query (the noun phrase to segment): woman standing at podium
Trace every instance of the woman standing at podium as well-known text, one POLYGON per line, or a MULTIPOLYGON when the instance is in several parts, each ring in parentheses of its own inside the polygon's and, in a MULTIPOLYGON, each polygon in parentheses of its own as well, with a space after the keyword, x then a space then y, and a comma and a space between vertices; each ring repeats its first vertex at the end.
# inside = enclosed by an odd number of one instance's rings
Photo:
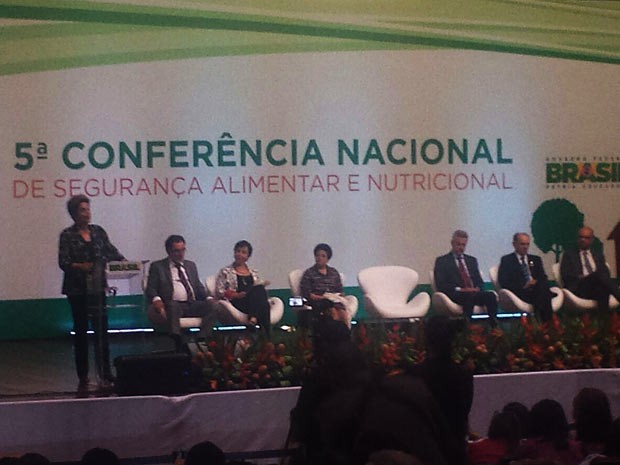
POLYGON ((74 325, 74 351, 76 367, 79 380, 78 391, 84 391, 88 389, 89 380, 88 375, 88 344, 87 331, 90 318, 95 335, 95 357, 99 381, 103 386, 115 381, 111 371, 109 356, 108 326, 105 296, 107 284, 105 274, 106 262, 114 260, 126 260, 110 241, 106 232, 102 227, 90 223, 91 219, 90 199, 83 195, 78 195, 70 198, 67 203, 67 210, 75 223, 61 232, 59 242, 59 266, 64 272, 62 291, 67 297, 71 308, 74 325))

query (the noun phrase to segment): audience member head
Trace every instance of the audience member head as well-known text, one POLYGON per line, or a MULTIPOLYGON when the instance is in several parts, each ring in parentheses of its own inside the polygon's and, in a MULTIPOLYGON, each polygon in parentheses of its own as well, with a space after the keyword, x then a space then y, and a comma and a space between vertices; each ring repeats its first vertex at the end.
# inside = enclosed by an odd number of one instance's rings
POLYGON ((605 450, 606 455, 610 457, 620 458, 620 417, 617 417, 612 423, 608 441, 605 450))
POLYGON ((81 457, 80 465, 119 465, 120 463, 119 457, 113 452, 109 449, 96 447, 89 450, 81 457))
POLYGON ((529 431, 529 411, 527 407, 523 404, 519 402, 510 402, 503 407, 502 412, 509 412, 514 414, 519 424, 519 429, 520 439, 526 438, 530 436, 529 431))
POLYGON ((46 457, 41 454, 37 453, 24 453, 19 459, 19 463, 23 465, 50 465, 50 460, 46 457))
POLYGON ((428 319, 424 327, 425 344, 429 356, 433 358, 446 359, 451 359, 453 342, 456 334, 456 327, 449 317, 442 315, 437 315, 428 319))
POLYGON ((217 446, 209 441, 203 441, 191 447, 187 454, 186 460, 184 465, 224 465, 226 462, 225 453, 217 446))
POLYGON ((587 387, 580 390, 573 400, 573 418, 574 416, 577 439, 583 442, 594 443, 606 443, 611 429, 612 422, 612 418, 609 401, 606 394, 602 391, 595 388, 587 387))
POLYGON ((505 441, 508 451, 511 452, 517 447, 520 439, 520 426, 518 418, 513 412, 507 411, 502 411, 494 414, 490 423, 487 435, 489 439, 505 441))
POLYGON ((544 399, 534 404, 530 412, 530 432, 532 438, 538 438, 553 444, 556 449, 568 449, 568 440, 569 428, 565 413, 560 403, 551 399, 544 399))

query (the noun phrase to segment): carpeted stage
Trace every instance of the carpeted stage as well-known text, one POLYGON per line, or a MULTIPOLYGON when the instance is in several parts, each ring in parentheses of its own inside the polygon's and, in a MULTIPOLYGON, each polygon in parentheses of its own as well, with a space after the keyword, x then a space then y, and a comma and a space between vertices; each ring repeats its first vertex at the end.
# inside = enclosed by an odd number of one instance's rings
MULTIPOLYGON (((162 463, 156 459, 169 456, 172 451, 187 449, 196 442, 209 439, 221 446, 226 452, 249 458, 259 457, 261 451, 278 451, 285 447, 288 430, 288 415, 296 400, 299 388, 289 388, 194 394, 182 396, 145 396, 119 397, 103 392, 93 392, 89 398, 77 398, 70 338, 60 340, 12 341, 0 342, 0 364, 3 368, 0 383, 0 456, 35 451, 45 455, 54 461, 77 461, 87 449, 98 446, 112 449, 122 458, 147 458, 141 463, 162 463)), ((529 406, 541 398, 550 397, 562 402, 570 418, 572 397, 583 387, 592 386, 602 388, 610 398, 614 416, 620 416, 620 370, 594 370, 562 371, 501 375, 483 375, 475 377, 475 398, 470 418, 472 430, 484 434, 492 413, 510 401, 520 401, 529 406)), ((147 353, 170 349, 170 339, 156 334, 116 335, 111 338, 112 356, 147 353)))

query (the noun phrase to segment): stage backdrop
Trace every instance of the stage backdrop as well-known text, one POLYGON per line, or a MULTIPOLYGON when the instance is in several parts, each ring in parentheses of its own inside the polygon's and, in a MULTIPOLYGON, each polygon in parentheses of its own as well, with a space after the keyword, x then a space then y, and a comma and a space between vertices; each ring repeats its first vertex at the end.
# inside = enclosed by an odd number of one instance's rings
MULTIPOLYGON (((71 195, 84 193, 92 198, 93 221, 105 227, 115 245, 131 260, 153 260, 165 256, 163 243, 169 233, 184 234, 189 254, 205 277, 231 262, 234 242, 245 238, 255 246, 251 262, 271 284, 276 294, 287 296, 287 272, 313 264, 312 247, 325 241, 335 249, 331 263, 346 275, 345 285, 355 292, 357 271, 370 265, 404 265, 417 269, 425 285, 435 257, 448 251, 451 232, 459 227, 470 232, 469 250, 486 270, 512 249, 511 238, 516 231, 534 232, 533 252, 543 255, 548 270, 583 222, 592 225, 616 276, 620 188, 620 68, 620 5, 615 2, 562 3, 481 1, 457 2, 276 2, 254 2, 90 1, 0 1, 0 190, 4 247, 0 279, 0 338, 56 335, 70 329, 69 308, 60 295, 61 273, 57 265, 58 234, 71 221, 64 206, 71 195)), ((113 326, 144 322, 141 312, 113 314, 113 326)), ((127 293, 140 294, 140 284, 132 283, 127 293)))

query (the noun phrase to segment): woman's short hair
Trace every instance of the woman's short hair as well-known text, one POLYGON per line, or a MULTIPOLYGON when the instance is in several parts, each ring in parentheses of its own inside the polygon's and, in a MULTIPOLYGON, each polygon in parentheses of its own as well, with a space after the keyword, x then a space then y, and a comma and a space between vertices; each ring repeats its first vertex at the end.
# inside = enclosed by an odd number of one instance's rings
POLYGON ((246 247, 248 250, 248 256, 249 258, 252 254, 253 249, 251 244, 246 240, 241 240, 236 243, 234 247, 234 251, 246 247))
POLYGON ((332 251, 331 247, 327 244, 325 243, 320 243, 316 245, 314 249, 313 254, 316 255, 318 251, 324 251, 327 255, 328 260, 331 259, 332 255, 332 251))
POLYGON ((77 216, 78 210, 81 203, 86 203, 90 204, 90 199, 86 196, 81 194, 77 195, 71 197, 67 202, 67 208, 68 212, 73 220, 75 221, 77 216))

